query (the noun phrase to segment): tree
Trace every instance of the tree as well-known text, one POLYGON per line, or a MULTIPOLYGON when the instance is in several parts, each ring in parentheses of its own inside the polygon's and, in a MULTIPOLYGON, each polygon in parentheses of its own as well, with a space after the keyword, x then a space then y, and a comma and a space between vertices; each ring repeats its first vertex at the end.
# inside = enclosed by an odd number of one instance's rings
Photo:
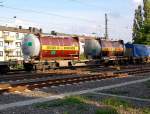
POLYGON ((144 6, 143 8, 144 12, 144 24, 143 28, 144 26, 143 33, 144 33, 143 36, 143 41, 144 39, 143 43, 146 44, 150 45, 150 0, 143 0, 144 6))
POLYGON ((140 5, 136 11, 135 9, 135 17, 133 27, 133 39, 134 43, 136 43, 150 45, 150 0, 143 0, 143 11, 141 6, 140 5))
POLYGON ((134 43, 140 43, 142 39, 143 33, 142 35, 143 24, 143 20, 142 9, 141 5, 137 7, 139 8, 135 10, 135 15, 133 27, 133 34, 132 35, 134 43))
POLYGON ((57 35, 57 32, 53 30, 52 32, 51 30, 51 35, 57 35))

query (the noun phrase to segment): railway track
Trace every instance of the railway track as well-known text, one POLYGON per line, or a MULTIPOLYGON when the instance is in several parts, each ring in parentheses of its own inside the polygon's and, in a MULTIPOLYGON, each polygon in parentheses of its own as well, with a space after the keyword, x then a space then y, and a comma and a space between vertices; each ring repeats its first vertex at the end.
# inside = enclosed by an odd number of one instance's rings
MULTIPOLYGON (((18 81, 24 80, 27 79, 25 80, 35 79, 42 78, 46 78, 51 77, 49 78, 57 77, 55 78, 60 77, 66 76, 66 77, 70 75, 80 75, 80 77, 83 73, 83 69, 78 70, 77 69, 75 70, 65 70, 67 71, 63 70, 52 70, 51 72, 45 73, 28 73, 13 75, 7 75, 0 78, 0 82, 15 81, 19 80, 18 81)), ((128 72, 129 75, 131 75, 134 73, 131 71, 136 70, 137 73, 142 68, 144 68, 143 72, 148 72, 146 71, 150 70, 150 68, 145 66, 146 67, 140 67, 140 68, 136 67, 132 67, 132 69, 130 69, 131 67, 121 70, 118 71, 116 68, 109 68, 105 67, 101 68, 103 67, 90 68, 90 69, 88 68, 84 69, 86 73, 86 71, 89 71, 94 73, 95 72, 99 72, 103 73, 112 72, 116 74, 119 74, 128 72), (130 72, 132 73, 129 73, 130 72)))
MULTIPOLYGON (((0 82, 13 81, 19 80, 30 79, 42 78, 46 77, 44 78, 49 77, 55 77, 53 76, 57 77, 61 77, 67 75, 71 75, 76 74, 74 75, 79 75, 79 73, 81 73, 84 69, 88 70, 90 69, 88 65, 88 67, 83 66, 85 67, 77 67, 76 69, 72 70, 66 69, 62 69, 50 70, 45 73, 40 72, 38 73, 35 72, 31 73, 24 72, 20 71, 23 73, 18 72, 20 73, 15 74, 14 72, 9 74, 10 75, 5 75, 1 76, 0 81, 0 82)), ((99 72, 101 68, 101 71, 111 71, 112 69, 115 70, 112 68, 105 68, 100 66, 99 69, 100 67, 99 72)), ((92 69, 97 68, 95 65, 93 68, 92 66, 92 69)))
POLYGON ((133 70, 134 69, 129 69, 121 71, 114 71, 115 75, 116 74, 128 73, 128 75, 132 75, 140 73, 141 74, 142 73, 146 73, 150 72, 150 68, 136 68, 133 70))
POLYGON ((53 86, 57 86, 61 85, 77 83, 81 82, 97 80, 112 78, 121 77, 128 77, 128 75, 132 75, 142 73, 146 73, 150 72, 150 68, 145 68, 143 69, 136 69, 132 70, 134 69, 124 71, 120 71, 112 73, 97 73, 85 74, 82 76, 71 77, 65 78, 58 78, 54 79, 40 80, 36 81, 22 82, 14 83, 16 84, 6 83, 0 84, 0 93, 7 92, 13 92, 17 91, 22 92, 28 90, 34 90, 36 88, 48 87, 53 86))
MULTIPOLYGON (((13 81, 22 80, 29 79, 27 80, 32 79, 43 78, 50 77, 54 77, 55 75, 55 77, 59 76, 59 77, 61 76, 58 74, 53 74, 47 73, 39 74, 33 73, 33 74, 19 75, 13 77, 11 76, 6 76, 1 78, 0 81, 1 82, 13 81)), ((71 75, 71 73, 66 74, 69 75, 71 75)), ((65 75, 60 75, 62 76, 63 76, 65 75)))
MULTIPOLYGON (((7 91, 8 92, 20 91, 21 92, 29 89, 30 90, 34 90, 32 89, 46 87, 55 86, 67 84, 70 84, 82 82, 94 80, 106 79, 109 78, 120 77, 120 75, 118 74, 109 76, 105 76, 98 74, 97 75, 95 74, 93 75, 81 76, 66 78, 51 79, 42 81, 37 81, 27 82, 23 82, 15 84, 1 84, 0 87, 0 91, 5 92, 7 91)), ((126 76, 125 74, 124 76, 126 76)))
MULTIPOLYGON (((109 66, 105 67, 104 65, 95 64, 97 65, 86 65, 84 66, 85 65, 81 66, 65 67, 59 67, 51 70, 64 70, 69 69, 73 70, 80 69, 86 69, 84 68, 89 69, 104 70, 105 71, 110 70, 108 71, 113 70, 114 70, 118 67, 121 69, 133 69, 141 67, 141 68, 144 67, 150 67, 150 64, 133 65, 123 66, 109 66)), ((9 76, 14 75, 19 75, 23 73, 28 74, 30 73, 28 72, 27 72, 22 69, 18 70, 12 70, 8 73, 4 75, 7 75, 9 76)), ((50 70, 49 68, 48 70, 50 70)))

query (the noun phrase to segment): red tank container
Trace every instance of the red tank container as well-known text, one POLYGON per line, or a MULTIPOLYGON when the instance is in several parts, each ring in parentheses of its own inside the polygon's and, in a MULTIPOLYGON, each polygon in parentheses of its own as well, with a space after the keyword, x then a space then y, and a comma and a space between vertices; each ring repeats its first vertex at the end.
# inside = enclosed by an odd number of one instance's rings
POLYGON ((124 54, 125 49, 124 44, 125 43, 121 40, 117 41, 101 40, 100 39, 101 49, 102 52, 101 53, 102 57, 122 57, 124 54))
POLYGON ((66 37, 50 36, 46 36, 44 37, 40 37, 41 49, 40 54, 39 56, 40 60, 75 60, 79 59, 79 49, 80 51, 79 44, 79 39, 76 37, 66 37))

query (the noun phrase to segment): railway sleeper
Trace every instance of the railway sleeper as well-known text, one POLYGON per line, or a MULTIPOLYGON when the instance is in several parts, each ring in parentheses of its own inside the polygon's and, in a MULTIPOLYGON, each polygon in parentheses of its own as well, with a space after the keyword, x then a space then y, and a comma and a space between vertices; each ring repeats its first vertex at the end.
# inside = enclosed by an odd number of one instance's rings
MULTIPOLYGON (((100 79, 98 80, 102 79, 117 77, 123 74, 117 74, 116 76, 116 74, 112 76, 99 76, 101 75, 97 76, 99 75, 93 76, 81 77, 71 78, 61 79, 57 79, 45 81, 36 82, 24 83, 16 85, 12 85, 10 89, 10 91, 24 91, 28 89, 33 90, 35 88, 39 88, 51 86, 56 86, 64 84, 70 84, 82 82, 87 81, 95 80, 100 79)), ((10 88, 7 88, 8 86, 5 88, 8 89, 10 88)))

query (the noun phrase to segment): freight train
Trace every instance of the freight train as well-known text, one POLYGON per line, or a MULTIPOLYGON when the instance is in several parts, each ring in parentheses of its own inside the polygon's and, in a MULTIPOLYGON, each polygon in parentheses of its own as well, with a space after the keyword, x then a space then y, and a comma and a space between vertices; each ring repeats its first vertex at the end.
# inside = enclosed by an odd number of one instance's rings
MULTIPOLYGON (((26 71, 30 71, 38 69, 54 68, 64 66, 74 66, 75 63, 80 62, 80 55, 81 53, 85 55, 88 61, 98 61, 98 64, 134 64, 138 63, 138 64, 150 62, 150 46, 146 45, 138 44, 124 43, 123 40, 114 41, 105 39, 95 38, 89 38, 85 39, 84 44, 79 41, 79 37, 63 36, 44 36, 28 34, 23 38, 22 43, 22 51, 24 56, 24 60, 23 64, 26 71)), ((9 71, 11 66, 11 62, 9 61, 7 62, 0 62, 0 73, 4 74, 8 72, 9 71)))
MULTIPOLYGON (((53 36, 48 36, 42 37, 29 34, 28 33, 23 40, 22 45, 22 49, 25 59, 24 64, 24 68, 28 71, 35 69, 44 69, 48 67, 53 68, 63 66, 72 66, 72 65, 80 60, 79 55, 80 57, 80 50, 84 51, 80 48, 79 38, 77 37, 73 37, 53 36)), ((92 38, 88 39, 85 39, 84 53, 85 55, 89 61, 94 60, 98 60, 101 64, 105 63, 114 64, 126 64, 141 63, 149 61, 150 53, 150 46, 138 44, 129 44, 131 43, 124 44, 123 40, 114 41, 110 40, 102 39, 97 39, 92 38)))

